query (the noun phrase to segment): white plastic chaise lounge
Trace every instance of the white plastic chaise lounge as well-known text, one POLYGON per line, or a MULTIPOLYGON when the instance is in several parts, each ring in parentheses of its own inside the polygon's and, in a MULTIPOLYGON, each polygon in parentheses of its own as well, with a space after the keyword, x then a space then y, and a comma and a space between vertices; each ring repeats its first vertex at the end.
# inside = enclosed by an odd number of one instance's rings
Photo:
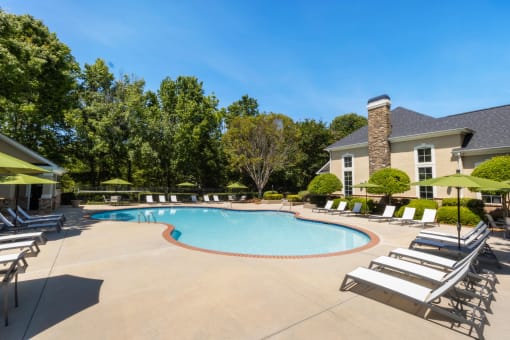
POLYGON ((391 221, 393 219, 393 215, 396 207, 392 205, 386 205, 386 206, 382 215, 371 215, 369 216, 369 220, 387 221, 391 221))
POLYGON ((20 214, 19 212, 17 213, 11 208, 7 208, 6 210, 10 216, 13 221, 18 221, 23 224, 44 223, 58 223, 62 228, 64 223, 62 219, 58 217, 56 218, 35 218, 27 219, 20 214))
POLYGON ((470 268, 470 263, 466 263, 451 277, 442 284, 432 288, 415 283, 408 280, 378 271, 362 267, 359 267, 345 275, 344 279, 340 287, 340 291, 345 291, 356 284, 360 283, 380 289, 403 297, 428 308, 424 318, 429 317, 429 310, 436 312, 453 320, 470 326, 469 336, 474 328, 479 338, 482 339, 484 323, 486 319, 485 314, 479 307, 471 306, 471 313, 461 304, 457 296, 458 290, 455 286, 468 275, 470 268), (451 302, 446 308, 438 304, 442 300, 439 298, 448 298, 451 302))
POLYGON ((355 202, 354 206, 353 206, 352 210, 346 210, 345 213, 349 215, 356 215, 361 214, 362 207, 362 203, 360 202, 355 202))
POLYGON ((487 226, 476 229, 475 233, 471 233, 469 237, 465 239, 458 239, 454 237, 438 235, 430 234, 421 234, 417 235, 413 241, 411 241, 409 248, 413 248, 417 245, 426 246, 430 246, 439 248, 451 246, 458 247, 459 243, 462 248, 470 248, 472 244, 477 243, 478 240, 485 239, 490 235, 490 231, 487 226))
MULTIPOLYGON (((419 237, 425 237, 432 235, 451 238, 457 240, 458 236, 457 234, 453 234, 424 229, 416 236, 419 237)), ((486 223, 482 220, 479 223, 468 232, 460 236, 461 241, 462 240, 466 240, 481 229, 486 229, 487 227, 486 223)))
POLYGON ((435 209, 424 209, 424 212, 421 220, 414 220, 409 224, 414 225, 420 225, 424 228, 428 225, 435 225, 439 226, 439 223, 435 221, 436 217, 437 210, 435 209))
POLYGON ((333 205, 334 201, 332 200, 328 200, 324 206, 325 207, 320 207, 312 208, 312 212, 326 212, 330 211, 333 205))
POLYGON ((219 195, 213 195, 213 201, 217 203, 221 203, 224 202, 220 200, 218 196, 219 195))
POLYGON ((176 195, 171 195, 170 198, 170 202, 176 204, 182 203, 180 201, 179 202, 176 195))
POLYGON ((434 268, 425 264, 421 264, 403 259, 387 256, 381 256, 371 261, 369 265, 369 269, 388 270, 394 271, 405 275, 419 278, 438 285, 443 284, 456 274, 465 264, 469 265, 472 271, 467 274, 463 283, 466 288, 463 294, 479 301, 478 306, 483 303, 486 311, 490 311, 490 304, 493 298, 493 293, 496 283, 495 275, 484 276, 476 273, 472 264, 485 245, 482 243, 467 256, 457 262, 457 267, 451 270, 434 268))
POLYGON ((390 223, 393 222, 397 222, 401 224, 401 225, 409 223, 411 223, 414 221, 414 217, 416 209, 417 208, 411 207, 405 207, 404 210, 402 217, 394 217, 390 223))
POLYGON ((63 221, 61 222, 66 222, 66 218, 63 213, 59 214, 36 215, 31 215, 23 209, 18 204, 17 209, 18 213, 20 213, 23 217, 24 218, 28 220, 35 219, 59 219, 63 221))
POLYGON ((158 195, 159 204, 160 203, 167 203, 165 195, 158 195))
POLYGON ((14 231, 25 229, 31 229, 46 228, 51 229, 55 228, 57 232, 61 232, 62 228, 62 225, 60 221, 38 221, 28 222, 24 220, 18 216, 16 220, 16 225, 9 221, 4 215, 0 213, 0 220, 9 230, 14 231))
POLYGON ((340 201, 336 209, 331 209, 326 213, 335 214, 342 214, 348 212, 345 210, 347 206, 347 201, 340 201))
POLYGON ((18 289, 17 285, 18 281, 18 274, 25 272, 26 268, 28 264, 25 258, 26 251, 22 251, 17 253, 2 255, 0 255, 0 265, 3 265, 0 270, 0 281, 3 287, 4 291, 4 323, 7 327, 9 322, 8 315, 9 295, 8 290, 8 286, 10 282, 14 279, 14 291, 15 307, 18 307, 18 289))
POLYGON ((153 199, 152 195, 147 195, 145 196, 146 200, 146 203, 150 204, 154 204, 155 203, 153 199))
POLYGON ((210 195, 203 195, 203 201, 206 203, 214 203, 210 200, 209 196, 210 195))
POLYGON ((194 203, 199 203, 196 195, 191 195, 191 202, 194 203))
POLYGON ((37 243, 34 239, 30 240, 20 241, 14 242, 10 242, 0 243, 0 255, 2 255, 2 252, 10 250, 15 250, 22 251, 26 250, 26 256, 37 256, 40 251, 40 249, 37 243))

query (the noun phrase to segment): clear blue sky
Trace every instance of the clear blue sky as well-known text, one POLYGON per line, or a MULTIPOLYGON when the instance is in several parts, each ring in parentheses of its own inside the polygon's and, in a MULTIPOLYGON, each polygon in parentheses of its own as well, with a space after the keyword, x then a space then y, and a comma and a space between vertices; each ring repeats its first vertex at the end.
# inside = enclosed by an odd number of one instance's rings
POLYGON ((187 0, 94 0, 80 1, 58 0, 1 0, 0 6, 12 14, 29 14, 41 20, 68 46, 79 63, 93 63, 96 58, 103 58, 109 63, 115 76, 126 73, 146 80, 146 89, 157 90, 162 79, 168 76, 174 79, 180 75, 193 75, 203 82, 206 94, 214 93, 220 101, 220 107, 226 107, 246 94, 258 100, 261 111, 284 113, 296 120, 311 118, 329 123, 335 116, 350 112, 366 115, 366 101, 372 97, 387 93, 392 99, 392 107, 401 106, 433 116, 442 116, 510 103, 510 1, 434 1, 368 1, 214 0, 209 1, 187 0))

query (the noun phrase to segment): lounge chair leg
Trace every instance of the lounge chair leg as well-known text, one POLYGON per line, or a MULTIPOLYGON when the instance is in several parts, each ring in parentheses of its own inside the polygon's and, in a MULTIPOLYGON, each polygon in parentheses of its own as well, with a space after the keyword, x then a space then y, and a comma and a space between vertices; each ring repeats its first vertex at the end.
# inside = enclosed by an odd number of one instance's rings
POLYGON ((4 281, 4 322, 5 326, 8 326, 8 288, 6 283, 4 281))

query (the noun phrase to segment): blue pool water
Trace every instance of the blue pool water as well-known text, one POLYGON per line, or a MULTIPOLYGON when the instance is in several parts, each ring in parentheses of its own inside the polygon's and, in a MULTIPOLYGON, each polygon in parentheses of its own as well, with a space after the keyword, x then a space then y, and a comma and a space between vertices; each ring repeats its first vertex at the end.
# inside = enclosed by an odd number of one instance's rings
POLYGON ((96 219, 130 221, 135 222, 140 219, 144 222, 144 216, 153 216, 157 222, 169 223, 175 227, 172 237, 182 243, 195 247, 222 252, 257 255, 293 256, 314 255, 343 251, 363 246, 370 241, 369 236, 359 231, 338 225, 300 220, 295 218, 293 214, 283 212, 265 211, 239 211, 205 207, 182 207, 166 208, 146 208, 111 211, 94 214, 92 217, 96 219))

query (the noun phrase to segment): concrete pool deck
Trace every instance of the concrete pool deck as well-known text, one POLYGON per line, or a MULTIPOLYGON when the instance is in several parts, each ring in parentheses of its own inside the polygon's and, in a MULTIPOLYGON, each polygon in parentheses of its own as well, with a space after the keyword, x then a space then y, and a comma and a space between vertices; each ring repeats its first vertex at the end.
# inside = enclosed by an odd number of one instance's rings
MULTIPOLYGON (((398 247, 406 247, 421 229, 352 217, 312 213, 310 209, 299 206, 291 208, 303 216, 360 226, 377 234, 381 241, 374 247, 357 252, 338 256, 301 259, 269 259, 219 255, 190 250, 170 243, 161 236, 167 228, 164 224, 102 221, 88 219, 86 215, 95 211, 119 207, 97 206, 65 207, 58 209, 68 217, 63 233, 48 233, 48 243, 42 246, 38 257, 28 258, 29 266, 27 272, 19 276, 20 307, 9 307, 10 326, 0 328, 0 339, 296 339, 407 339, 466 339, 466 328, 452 327, 448 321, 420 318, 422 311, 389 295, 377 296, 376 292, 361 289, 345 292, 338 291, 344 275, 358 266, 367 266, 372 259, 398 247)), ((502 339, 510 335, 510 242, 496 233, 488 242, 496 252, 504 268, 495 270, 499 281, 484 333, 486 339, 502 339)), ((277 209, 280 205, 232 204, 235 209, 277 209)), ((453 233, 453 226, 440 226, 442 230, 453 233)))

